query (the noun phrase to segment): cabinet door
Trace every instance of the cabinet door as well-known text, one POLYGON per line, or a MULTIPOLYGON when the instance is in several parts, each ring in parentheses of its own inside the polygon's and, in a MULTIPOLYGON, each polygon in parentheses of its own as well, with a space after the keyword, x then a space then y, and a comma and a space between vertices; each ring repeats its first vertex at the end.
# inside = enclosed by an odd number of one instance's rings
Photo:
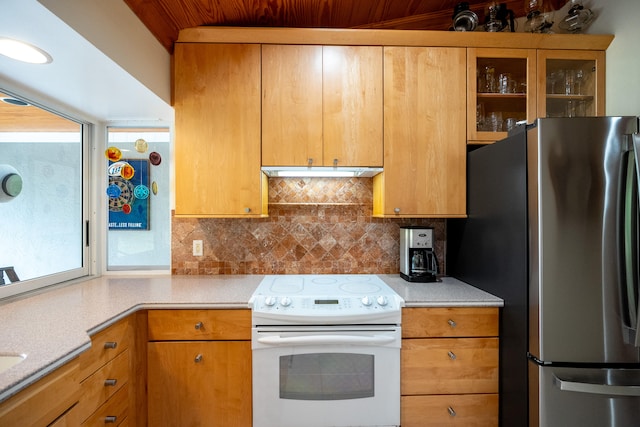
POLYGON ((466 146, 465 142, 466 86, 465 48, 401 47, 384 47, 384 172, 374 178, 374 216, 439 217, 461 216, 466 214, 466 146))
POLYGON ((260 171, 260 124, 261 118, 260 95, 260 45, 188 43, 177 43, 175 49, 175 164, 176 176, 175 213, 179 216, 259 216, 266 212, 266 193, 263 189, 267 180, 260 171))
POLYGON ((252 422, 251 353, 251 343, 247 341, 239 342, 233 341, 148 342, 148 426, 207 426, 211 427, 250 426, 252 422))
POLYGON ((605 115, 605 99, 604 95, 605 87, 605 53, 600 51, 539 50, 537 63, 538 83, 538 117, 569 117, 600 116, 605 115))
POLYGON ((532 49, 505 49, 469 48, 467 54, 468 101, 467 126, 469 144, 477 143, 484 144, 499 140, 507 136, 507 132, 516 122, 524 120, 531 123, 536 117, 536 51, 532 49))
POLYGON ((382 167, 383 163, 383 83, 382 79, 383 61, 382 47, 352 46, 324 46, 323 51, 323 161, 325 166, 373 166, 382 167))
POLYGON ((322 46, 282 45, 262 45, 262 52, 262 115, 262 165, 267 166, 322 166, 322 46))

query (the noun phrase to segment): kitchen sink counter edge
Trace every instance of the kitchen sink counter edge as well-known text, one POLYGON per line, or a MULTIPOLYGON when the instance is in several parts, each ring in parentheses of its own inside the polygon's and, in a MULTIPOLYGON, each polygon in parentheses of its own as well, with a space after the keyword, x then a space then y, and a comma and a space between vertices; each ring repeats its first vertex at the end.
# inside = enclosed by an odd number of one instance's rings
MULTIPOLYGON (((0 356, 20 354, 26 357, 22 362, 0 373, 0 403, 90 348, 90 335, 139 310, 164 308, 187 309, 198 309, 247 308, 249 298, 265 275, 195 275, 175 276, 167 275, 142 275, 121 276, 107 275, 64 286, 58 286, 34 295, 0 302, 0 356)), ((406 307, 440 307, 487 306, 500 307, 504 304, 501 299, 453 278, 445 277, 435 283, 408 283, 397 275, 383 274, 379 276, 404 299, 406 307)))

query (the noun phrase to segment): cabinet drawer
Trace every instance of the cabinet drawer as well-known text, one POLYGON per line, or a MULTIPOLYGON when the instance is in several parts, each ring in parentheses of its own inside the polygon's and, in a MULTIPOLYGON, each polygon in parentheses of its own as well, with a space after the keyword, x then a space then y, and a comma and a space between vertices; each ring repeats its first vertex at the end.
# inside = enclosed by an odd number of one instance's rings
POLYGON ((216 309, 212 310, 148 310, 148 341, 183 341, 206 340, 251 340, 251 311, 242 309, 221 310, 216 309))
POLYGON ((133 342, 134 332, 133 325, 128 317, 118 322, 104 330, 92 336, 91 341, 91 348, 80 355, 79 359, 80 365, 80 380, 84 379, 90 375, 100 367, 131 346, 133 342))
POLYGON ((489 337, 498 336, 498 322, 499 308, 487 308, 464 307, 466 308, 405 308, 402 312, 402 338, 441 337, 489 337))
POLYGON ((423 396, 402 396, 401 401, 401 427, 424 427, 435 426, 440 427, 449 426, 472 427, 497 427, 499 414, 498 394, 471 394, 467 395, 445 395, 423 396))
POLYGON ((75 427, 80 424, 80 420, 78 406, 77 403, 47 427, 75 427))
POLYGON ((128 412, 128 402, 129 398, 128 393, 128 384, 125 384, 97 410, 87 419, 82 424, 83 427, 94 426, 118 426, 126 419, 128 412))
POLYGON ((0 405, 0 426, 46 426, 55 421, 78 401, 79 388, 77 379, 78 361, 74 359, 7 400, 0 405))
POLYGON ((129 350, 125 350, 86 379, 81 384, 81 395, 79 404, 81 420, 85 420, 88 417, 129 381, 129 350))
POLYGON ((401 391, 403 395, 426 394, 487 393, 498 393, 498 365, 499 359, 497 338, 440 338, 436 339, 406 339, 402 340, 401 357, 401 391))

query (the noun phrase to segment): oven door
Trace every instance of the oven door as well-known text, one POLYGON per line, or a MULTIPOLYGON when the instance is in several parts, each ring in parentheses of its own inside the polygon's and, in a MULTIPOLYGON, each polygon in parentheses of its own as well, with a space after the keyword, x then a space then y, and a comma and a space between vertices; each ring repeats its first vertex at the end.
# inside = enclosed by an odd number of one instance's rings
POLYGON ((399 426, 400 422, 400 360, 401 328, 396 326, 359 326, 303 327, 255 327, 252 333, 253 363, 253 427, 399 426))

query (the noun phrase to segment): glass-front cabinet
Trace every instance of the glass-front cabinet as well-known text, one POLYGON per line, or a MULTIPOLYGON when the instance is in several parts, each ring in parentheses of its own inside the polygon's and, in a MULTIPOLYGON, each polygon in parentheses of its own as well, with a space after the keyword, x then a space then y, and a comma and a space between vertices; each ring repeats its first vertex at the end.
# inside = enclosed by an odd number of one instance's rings
POLYGON ((469 48, 467 52, 468 80, 468 113, 467 138, 469 144, 484 144, 498 140, 507 136, 507 132, 520 121, 533 121, 536 117, 536 49, 513 49, 469 48))
POLYGON ((605 87, 604 70, 605 51, 538 50, 537 72, 539 76, 538 117, 568 117, 599 116, 605 114, 605 108, 604 91, 605 87))

